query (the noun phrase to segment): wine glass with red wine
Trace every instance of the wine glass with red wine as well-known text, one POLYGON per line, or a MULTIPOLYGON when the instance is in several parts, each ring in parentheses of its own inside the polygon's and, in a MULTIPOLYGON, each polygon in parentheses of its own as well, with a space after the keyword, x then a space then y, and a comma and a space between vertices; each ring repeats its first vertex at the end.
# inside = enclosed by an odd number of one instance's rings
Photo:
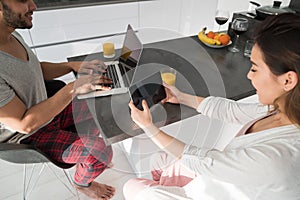
POLYGON ((246 32, 248 28, 248 20, 245 18, 235 18, 232 23, 231 26, 232 31, 236 34, 236 39, 233 46, 229 48, 229 51, 234 52, 238 52, 240 51, 238 47, 237 46, 238 40, 240 35, 246 32))
POLYGON ((229 12, 225 10, 217 10, 215 16, 215 20, 219 26, 218 31, 219 33, 220 31, 220 29, 221 25, 225 24, 228 21, 229 17, 229 12))

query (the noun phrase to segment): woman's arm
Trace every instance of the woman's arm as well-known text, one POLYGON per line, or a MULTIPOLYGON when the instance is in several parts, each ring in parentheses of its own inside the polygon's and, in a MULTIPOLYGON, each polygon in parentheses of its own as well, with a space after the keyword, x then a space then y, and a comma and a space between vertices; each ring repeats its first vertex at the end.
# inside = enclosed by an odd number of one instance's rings
POLYGON ((161 103, 167 102, 174 103, 180 103, 196 109, 200 113, 207 116, 212 118, 221 120, 229 123, 233 123, 244 124, 254 119, 262 116, 267 114, 268 107, 257 103, 243 103, 221 97, 213 97, 211 96, 206 98, 188 94, 179 91, 176 87, 168 85, 164 83, 165 88, 167 96, 161 103))
POLYGON ((184 149, 185 145, 184 143, 165 133, 157 128, 152 122, 152 120, 150 110, 145 100, 142 101, 143 111, 139 110, 140 109, 136 108, 132 101, 128 104, 131 110, 131 116, 133 120, 136 124, 142 128, 149 138, 163 150, 169 153, 178 158, 180 158, 184 149))
MULTIPOLYGON (((252 142, 246 139, 240 140, 233 145, 227 146, 223 151, 203 149, 192 146, 186 146, 181 159, 182 164, 198 174, 203 174, 225 182, 246 187, 261 188, 269 188, 281 190, 284 182, 285 184, 288 176, 288 182, 295 186, 295 182, 299 182, 299 175, 297 165, 299 161, 292 158, 299 158, 299 148, 295 148, 291 141, 282 139, 271 139, 270 135, 263 140, 256 140, 250 139, 252 142), (293 173, 293 177, 289 175, 293 173)), ((278 133, 282 134, 282 130, 278 131, 274 130, 278 133)), ((267 131, 262 135, 268 135, 267 131)))
MULTIPOLYGON (((147 135, 151 138, 154 143, 158 145, 161 149, 169 153, 178 158, 180 158, 186 144, 182 142, 158 129, 152 122, 151 114, 148 106, 145 100, 143 100, 142 104, 143 108, 143 112, 137 108, 136 108, 132 101, 128 104, 131 110, 131 116, 133 120, 138 126, 142 128, 147 135)), ((184 93, 180 91, 174 86, 169 85, 164 83, 165 88, 167 97, 162 101, 162 103, 166 102, 179 104, 178 103, 184 104, 191 107, 196 109, 201 102, 205 98, 184 93)))

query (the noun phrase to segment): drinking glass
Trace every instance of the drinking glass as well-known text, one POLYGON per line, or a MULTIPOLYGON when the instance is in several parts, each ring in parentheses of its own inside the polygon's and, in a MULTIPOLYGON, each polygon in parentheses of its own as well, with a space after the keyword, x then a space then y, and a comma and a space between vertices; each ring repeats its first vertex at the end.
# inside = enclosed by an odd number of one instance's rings
POLYGON ((239 38, 239 36, 247 31, 248 27, 248 20, 244 18, 235 18, 233 22, 232 23, 231 27, 232 31, 236 34, 236 39, 233 46, 231 47, 229 47, 229 51, 234 52, 238 52, 240 51, 238 47, 237 46, 239 38))
POLYGON ((164 68, 160 70, 162 80, 169 85, 173 85, 174 86, 176 82, 176 70, 172 68, 164 68))
POLYGON ((115 50, 114 43, 112 42, 106 42, 102 44, 103 52, 103 56, 106 58, 113 58, 115 55, 115 50))
POLYGON ((229 12, 225 10, 217 10, 215 16, 215 20, 217 23, 218 24, 219 24, 218 32, 220 32, 220 29, 221 25, 225 24, 228 21, 229 17, 229 12))

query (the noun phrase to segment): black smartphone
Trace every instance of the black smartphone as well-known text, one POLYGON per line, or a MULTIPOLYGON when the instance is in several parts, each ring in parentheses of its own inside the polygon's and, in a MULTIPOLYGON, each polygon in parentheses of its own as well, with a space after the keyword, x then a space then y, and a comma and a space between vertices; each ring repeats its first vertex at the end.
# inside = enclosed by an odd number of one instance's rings
POLYGON ((142 104, 142 100, 146 100, 147 104, 148 104, 149 108, 158 103, 166 97, 165 89, 162 83, 160 72, 157 72, 149 76, 144 79, 137 82, 131 86, 129 88, 131 99, 136 107, 141 110, 143 110, 142 104))

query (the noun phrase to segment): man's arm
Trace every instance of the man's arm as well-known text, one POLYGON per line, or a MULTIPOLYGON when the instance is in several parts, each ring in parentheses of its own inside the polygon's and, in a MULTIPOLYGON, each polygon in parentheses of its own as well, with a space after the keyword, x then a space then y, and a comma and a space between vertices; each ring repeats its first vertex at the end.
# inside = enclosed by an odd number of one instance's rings
POLYGON ((0 121, 4 124, 17 131, 23 133, 30 133, 36 130, 49 121, 63 110, 67 105, 71 103, 72 99, 78 94, 82 94, 93 91, 97 88, 101 88, 103 90, 109 90, 110 88, 103 85, 111 84, 111 79, 95 74, 87 74, 79 77, 73 82, 69 83, 66 85, 51 97, 29 108, 16 96, 8 103, 2 107, 0 107, 0 121))
POLYGON ((16 96, 7 104, 0 108, 0 121, 11 128, 18 132, 27 134, 32 132, 36 130, 44 124, 50 121, 54 117, 62 111, 72 100, 74 96, 75 92, 73 88, 75 83, 69 83, 55 94, 54 96, 31 107, 31 108, 27 109, 24 103, 16 96))
POLYGON ((104 72, 106 68, 105 64, 102 61, 98 60, 94 60, 90 61, 82 61, 56 63, 44 62, 40 62, 43 74, 45 80, 51 80, 66 74, 72 71, 85 74, 91 74, 96 73, 100 74, 104 72))
POLYGON ((70 63, 66 62, 60 63, 40 62, 43 74, 45 80, 51 80, 58 77, 62 76, 72 71, 72 67, 71 67, 70 63))

